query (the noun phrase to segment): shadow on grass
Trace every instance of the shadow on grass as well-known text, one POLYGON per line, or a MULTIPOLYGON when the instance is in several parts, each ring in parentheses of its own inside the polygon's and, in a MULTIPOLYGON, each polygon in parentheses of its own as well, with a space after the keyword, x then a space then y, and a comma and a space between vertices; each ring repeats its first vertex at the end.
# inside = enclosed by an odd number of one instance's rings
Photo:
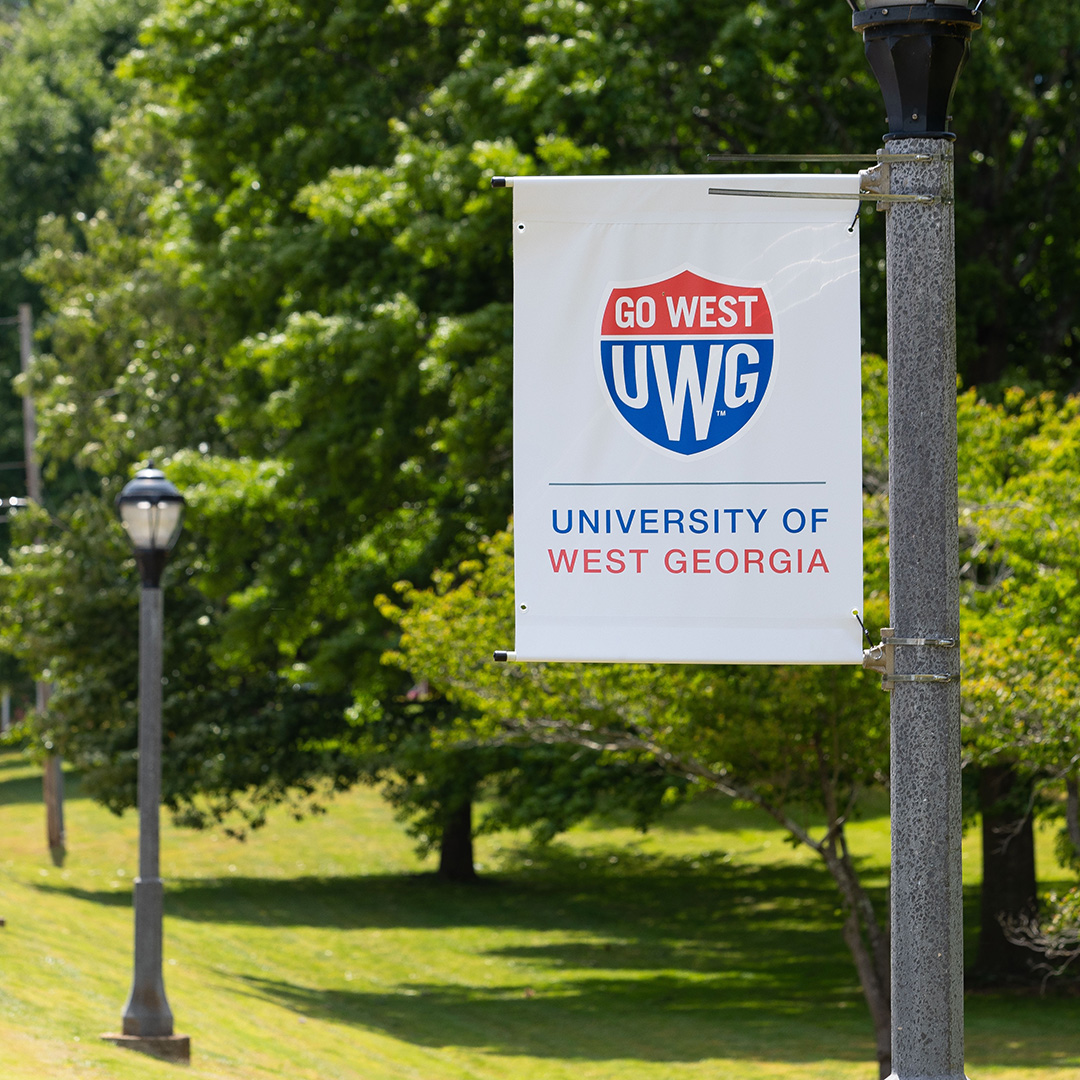
MULTIPOLYGON (((867 1062, 867 1077, 874 1075, 870 1020, 856 991, 810 978, 802 995, 761 967, 695 979, 672 972, 645 974, 635 979, 571 978, 535 990, 525 985, 480 988, 412 983, 381 993, 309 988, 250 976, 241 978, 252 994, 272 999, 304 1016, 357 1025, 426 1047, 456 1045, 503 1054, 594 1060, 620 1058, 674 1062, 722 1058, 798 1063, 827 1059, 867 1062)), ((1063 1068, 1080 1065, 1080 1044, 1075 1033, 1073 1002, 997 996, 967 1000, 967 1063, 970 1067, 1063 1068)))
POLYGON ((436 1048, 452 1045, 507 1055, 586 1060, 629 1059, 660 1062, 689 1062, 722 1057, 801 1062, 826 1058, 873 1061, 872 1043, 865 1011, 846 994, 832 1001, 827 994, 801 1000, 778 995, 775 987, 753 987, 739 972, 695 979, 673 972, 653 972, 634 979, 572 977, 534 990, 526 985, 487 987, 454 986, 414 983, 383 993, 308 988, 262 978, 244 977, 250 993, 276 1001, 305 1016, 362 1026, 417 1045, 436 1048))
MULTIPOLYGON (((867 1078, 873 1075, 872 1029, 840 931, 836 892, 824 869, 814 866, 755 866, 728 862, 724 852, 684 859, 596 848, 587 853, 557 847, 520 850, 501 873, 476 886, 448 886, 430 875, 334 878, 186 880, 169 884, 165 910, 171 919, 266 928, 308 927, 350 930, 492 928, 492 936, 478 954, 504 962, 490 970, 501 983, 481 985, 411 980, 387 987, 350 989, 339 972, 286 981, 247 970, 224 973, 241 992, 279 1003, 297 1014, 370 1029, 423 1047, 457 1046, 499 1054, 595 1061, 633 1059, 660 1063, 727 1058, 797 1063, 825 1059, 867 1062, 867 1078), (552 935, 507 943, 500 929, 552 935)), ((1035 1068, 1080 1065, 1074 1001, 974 994, 968 998, 968 1064, 1035 1068)), ((36 887, 111 906, 130 905, 130 894, 73 889, 42 882, 36 887)), ((968 918, 977 920, 977 890, 966 891, 968 918)))
MULTIPOLYGON (((477 886, 452 886, 428 876, 183 881, 169 884, 165 910, 169 918, 249 926, 448 931, 480 927, 493 931, 484 956, 503 961, 491 969, 510 984, 478 986, 415 982, 378 991, 333 987, 270 979, 248 971, 231 975, 250 993, 276 1001, 299 1014, 368 1027, 425 1047, 457 1045, 508 1054, 599 1060, 691 1061, 720 1056, 802 1061, 828 1057, 873 1061, 871 1029, 840 931, 835 888, 824 870, 813 866, 754 866, 728 862, 724 852, 684 859, 597 848, 587 853, 557 847, 521 850, 505 871, 477 886), (530 940, 507 943, 499 930, 528 931, 530 940)), ((122 902, 113 892, 92 892, 44 883, 37 886, 101 904, 122 902)))
POLYGON ((32 888, 41 893, 63 896, 108 907, 132 907, 132 890, 130 880, 124 887, 113 889, 90 890, 77 887, 54 885, 48 882, 32 883, 32 888))
MULTIPOLYGON (((476 926, 552 933, 553 940, 501 946, 496 940, 482 955, 515 962, 510 984, 478 986, 414 981, 383 991, 302 986, 248 974, 238 976, 251 993, 274 1000, 301 1014, 362 1026, 426 1047, 457 1045, 502 1054, 594 1060, 693 1061, 722 1056, 800 1061, 829 1057, 873 1061, 871 1031, 852 966, 840 937, 834 886, 822 869, 796 866, 759 867, 729 863, 724 852, 686 859, 595 849, 587 854, 557 846, 518 851, 517 863, 484 888, 447 887, 430 877, 369 879, 346 882, 339 899, 349 906, 353 927, 409 927, 435 930, 476 926)), ((183 888, 169 909, 177 914, 185 903, 192 912, 210 898, 183 888)))
POLYGON ((1021 1068, 1074 1067, 1080 1077, 1080 1039, 1076 1019, 1080 1011, 1076 999, 1050 995, 1044 997, 1021 993, 968 994, 965 1005, 966 1059, 971 1072, 987 1066, 1021 1068))
MULTIPOLYGON (((168 915, 185 920, 266 926, 303 926, 346 929, 439 928, 480 926, 559 929, 584 928, 621 938, 623 921, 632 938, 648 932, 693 940, 732 919, 746 931, 759 924, 781 934, 823 932, 839 940, 838 896, 829 875, 817 865, 746 865, 728 862, 724 852, 681 858, 596 848, 584 853, 554 844, 544 849, 522 849, 503 871, 472 885, 449 884, 431 874, 340 877, 254 878, 234 875, 215 879, 166 879, 168 915)), ((116 904, 116 892, 41 882, 35 887, 98 903, 116 904)))
POLYGON ((42 780, 40 775, 10 777, 0 781, 0 806, 31 803, 41 803, 43 799, 42 790, 42 780))
MULTIPOLYGON (((0 806, 43 802, 41 769, 23 758, 14 757, 0 758, 0 773, 17 771, 24 774, 29 770, 34 770, 28 775, 9 776, 0 780, 0 806)), ((72 771, 64 771, 65 799, 80 798, 79 783, 79 773, 72 771)))
MULTIPOLYGON (((641 940, 610 948, 592 943, 495 950, 490 955, 524 959, 520 983, 480 987, 411 981, 381 992, 307 986, 249 975, 236 975, 252 994, 275 1001, 302 1016, 356 1025, 425 1047, 458 1046, 501 1054, 588 1060, 629 1059, 658 1062, 691 1062, 717 1058, 797 1063, 828 1059, 867 1062, 867 1078, 874 1074, 871 1026, 865 1006, 836 937, 790 936, 762 951, 767 926, 751 932, 738 923, 727 926, 726 939, 698 949, 689 941, 677 947, 641 940), (571 968, 563 979, 552 980, 552 969, 571 968), (604 969, 593 976, 579 970, 591 966, 604 969)), ((1057 1068, 1080 1067, 1080 1044, 1075 1031, 1075 1001, 1001 995, 967 998, 967 1063, 971 1067, 1057 1068)))
MULTIPOLYGON (((304 1016, 361 1026, 425 1047, 460 1046, 502 1054, 589 1060, 628 1059, 662 1062, 686 1062, 720 1058, 799 1063, 827 1059, 867 1062, 867 1077, 874 1075, 870 1020, 857 993, 812 977, 801 995, 760 965, 757 971, 733 971, 697 979, 671 972, 644 974, 635 979, 571 978, 534 990, 526 985, 481 988, 413 983, 382 993, 303 987, 258 977, 240 977, 251 993, 275 1001, 304 1016)), ((1071 1003, 1002 997, 968 1000, 968 1065, 1028 1068, 1080 1066, 1080 1054, 1071 1003)))

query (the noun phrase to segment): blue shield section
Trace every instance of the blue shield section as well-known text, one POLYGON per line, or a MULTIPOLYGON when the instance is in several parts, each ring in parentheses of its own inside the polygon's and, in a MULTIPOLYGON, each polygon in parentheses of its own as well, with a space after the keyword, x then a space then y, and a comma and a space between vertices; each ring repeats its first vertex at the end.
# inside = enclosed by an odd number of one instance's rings
POLYGON ((771 378, 773 358, 773 338, 672 339, 608 337, 600 340, 601 362, 606 389, 618 412, 633 428, 656 445, 687 456, 703 452, 728 441, 748 423, 763 402, 771 378))

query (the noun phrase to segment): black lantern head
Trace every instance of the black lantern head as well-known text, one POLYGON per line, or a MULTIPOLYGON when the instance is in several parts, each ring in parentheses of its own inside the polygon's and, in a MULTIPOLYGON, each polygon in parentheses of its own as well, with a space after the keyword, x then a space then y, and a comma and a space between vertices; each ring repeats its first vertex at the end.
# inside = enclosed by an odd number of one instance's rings
POLYGON ((971 33, 981 25, 981 16, 963 4, 895 2, 891 0, 867 0, 867 9, 853 13, 853 28, 863 34, 866 56, 881 88, 887 109, 889 129, 886 140, 898 138, 955 138, 948 130, 949 108, 959 75, 969 53, 971 33))
POLYGON ((128 482, 117 497, 116 503, 122 523, 133 544, 144 587, 158 587, 167 555, 174 545, 181 531, 184 503, 182 493, 153 465, 137 473, 134 479, 128 482))

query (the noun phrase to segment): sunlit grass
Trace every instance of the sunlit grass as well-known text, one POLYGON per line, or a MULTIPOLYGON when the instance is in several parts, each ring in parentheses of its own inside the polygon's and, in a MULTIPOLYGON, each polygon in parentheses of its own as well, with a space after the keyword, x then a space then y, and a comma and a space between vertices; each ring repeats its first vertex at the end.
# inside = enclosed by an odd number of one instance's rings
MULTIPOLYGON (((334 802, 328 815, 297 823, 281 813, 245 843, 163 827, 163 869, 168 879, 165 975, 178 1031, 192 1036, 193 1061, 186 1070, 101 1043, 100 1033, 118 1028, 131 973, 130 883, 136 867, 136 819, 112 817, 68 788, 68 861, 60 870, 47 861, 39 783, 34 769, 10 754, 0 760, 0 913, 9 923, 0 933, 0 1075, 6 1078, 204 1078, 535 1078, 539 1080, 730 1080, 874 1078, 869 1022, 839 934, 835 892, 810 852, 792 849, 764 817, 720 801, 692 804, 646 835, 610 823, 577 829, 547 850, 536 850, 519 835, 482 838, 477 849, 485 880, 477 887, 450 887, 435 881, 376 794, 362 789, 334 802)), ((1080 1029, 1074 1000, 977 997, 968 1006, 968 1063, 972 1080, 1074 1080, 1080 1069, 1080 1029)), ((851 833, 869 881, 883 900, 889 831, 886 807, 873 803, 851 833)), ((965 843, 965 872, 978 869, 977 835, 965 843)), ((1051 867, 1049 837, 1040 836, 1041 867, 1051 867)))

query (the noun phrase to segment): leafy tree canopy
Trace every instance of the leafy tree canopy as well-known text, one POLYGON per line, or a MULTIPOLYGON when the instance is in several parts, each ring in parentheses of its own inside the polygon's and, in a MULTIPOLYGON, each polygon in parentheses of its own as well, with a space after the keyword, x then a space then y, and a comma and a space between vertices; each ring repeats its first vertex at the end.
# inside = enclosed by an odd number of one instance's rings
MULTIPOLYGON (((425 582, 436 568, 457 565, 505 525, 510 509, 511 280, 508 197, 487 187, 496 173, 702 171, 709 151, 870 151, 881 139, 881 101, 843 9, 806 0, 507 4, 491 0, 428 0, 397 4, 174 0, 150 15, 136 51, 117 63, 129 38, 114 33, 103 9, 82 23, 78 55, 94 72, 63 83, 44 128, 79 133, 78 155, 47 151, 59 177, 99 177, 67 188, 36 184, 42 201, 19 212, 24 223, 46 213, 36 236, 11 241, 49 306, 44 349, 31 382, 41 403, 41 443, 55 462, 79 464, 87 492, 41 527, 44 556, 24 533, 5 583, 17 646, 37 670, 59 668, 84 578, 65 579, 67 612, 36 637, 21 609, 30 577, 66 557, 61 532, 96 498, 99 521, 129 466, 153 451, 200 499, 189 524, 191 587, 215 609, 197 686, 264 671, 259 700, 270 709, 293 684, 309 687, 349 737, 338 700, 352 700, 357 734, 391 756, 416 729, 403 704, 417 681, 378 662, 397 634, 373 602, 399 578, 425 582)), ((1001 5, 991 0, 957 96, 961 366, 969 381, 1011 376, 1069 386, 1076 347, 1077 259, 1068 239, 1078 206, 1075 65, 1075 10, 1063 1, 1001 5)), ((882 346, 881 230, 869 223, 864 235, 866 336, 882 346)), ((15 29, 34 79, 46 79, 30 16, 15 29)), ((13 84, 8 124, 30 132, 38 115, 13 84)), ((100 720, 70 697, 62 723, 91 733, 100 720)), ((21 198, 14 177, 0 178, 0 200, 21 198)), ((868 483, 884 484, 877 445, 868 483)))

